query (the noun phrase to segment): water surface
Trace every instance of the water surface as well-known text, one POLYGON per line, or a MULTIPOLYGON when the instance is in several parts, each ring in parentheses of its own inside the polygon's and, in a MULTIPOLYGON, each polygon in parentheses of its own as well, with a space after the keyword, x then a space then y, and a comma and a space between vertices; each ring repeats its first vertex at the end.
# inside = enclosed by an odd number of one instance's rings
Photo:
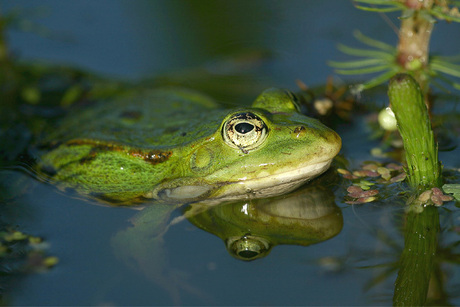
MULTIPOLYGON (((396 274, 396 269, 374 284, 383 270, 398 260, 403 246, 403 200, 390 200, 355 206, 344 204, 344 190, 349 184, 342 180, 332 186, 336 204, 341 211, 343 222, 341 232, 326 241, 308 246, 290 245, 276 245, 267 257, 250 262, 239 261, 229 255, 221 239, 185 220, 170 227, 162 240, 145 239, 145 251, 129 254, 131 241, 124 247, 113 243, 117 234, 127 230, 138 210, 100 206, 60 193, 52 186, 39 182, 22 173, 2 174, 23 179, 30 190, 16 199, 17 208, 7 211, 10 220, 24 231, 44 238, 49 244, 48 253, 59 257, 59 264, 47 272, 19 277, 4 285, 6 302, 12 305, 166 305, 174 304, 196 305, 374 305, 391 304, 396 274)), ((254 50, 266 50, 272 57, 257 70, 257 86, 276 86, 296 89, 295 80, 300 79, 308 85, 323 84, 333 72, 326 64, 327 60, 345 58, 335 48, 337 43, 356 44, 352 36, 353 29, 360 29, 367 35, 395 44, 397 36, 379 15, 356 10, 350 1, 201 1, 195 6, 188 1, 49 1, 39 2, 47 17, 31 19, 49 30, 46 37, 27 32, 11 31, 9 37, 11 48, 22 59, 72 65, 114 78, 135 80, 194 67, 215 68, 214 64, 224 57, 254 50)), ((376 159, 369 152, 380 142, 368 140, 371 132, 367 127, 365 117, 357 116, 353 122, 338 126, 337 131, 342 137, 344 146, 341 154, 349 163, 350 170, 357 167, 364 161, 376 159)), ((459 49, 459 42, 450 41, 448 33, 455 33, 459 27, 440 24, 434 34, 432 50, 450 55, 459 49)), ((460 304, 457 296, 451 295, 459 266, 442 264, 450 276, 446 279, 445 288, 450 304, 460 304)), ((446 168, 460 168, 457 150, 439 154, 446 168)), ((444 230, 458 223, 458 213, 451 204, 452 214, 440 209, 444 230)), ((26 0, 2 3, 2 12, 18 7, 36 7, 26 0)), ((458 233, 444 231, 443 241, 458 241, 458 233)), ((181 208, 173 211, 168 221, 183 214, 181 208)), ((387 102, 383 95, 375 104, 382 106, 387 102)), ((258 88, 246 96, 257 95, 258 88)))

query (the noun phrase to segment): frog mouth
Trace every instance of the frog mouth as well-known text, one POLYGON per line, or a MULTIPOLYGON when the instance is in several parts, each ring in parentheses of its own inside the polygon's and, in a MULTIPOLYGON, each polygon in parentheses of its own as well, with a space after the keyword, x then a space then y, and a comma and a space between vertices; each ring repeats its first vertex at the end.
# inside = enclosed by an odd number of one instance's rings
POLYGON ((228 200, 241 199, 244 194, 251 198, 262 198, 275 196, 289 192, 297 188, 306 182, 318 176, 327 170, 330 166, 332 159, 330 160, 303 166, 297 168, 257 177, 246 180, 241 180, 228 185, 224 187, 224 191, 219 191, 220 197, 215 197, 224 200, 228 200))
POLYGON ((266 176, 262 171, 258 177, 249 179, 241 178, 233 182, 225 182, 214 184, 181 185, 173 188, 169 188, 161 189, 145 196, 148 198, 158 198, 166 201, 181 202, 193 202, 206 199, 219 201, 238 200, 248 198, 263 198, 275 196, 287 193, 297 188, 306 182, 320 175, 328 169, 333 159, 303 166, 294 169, 282 170, 271 174, 267 172, 266 176))

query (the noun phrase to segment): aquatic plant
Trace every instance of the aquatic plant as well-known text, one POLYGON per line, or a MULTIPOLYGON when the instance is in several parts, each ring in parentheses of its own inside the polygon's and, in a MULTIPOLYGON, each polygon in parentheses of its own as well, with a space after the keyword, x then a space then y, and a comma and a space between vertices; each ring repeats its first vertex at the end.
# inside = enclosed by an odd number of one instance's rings
POLYGON ((409 184, 412 187, 422 191, 428 188, 440 187, 441 183, 441 165, 438 160, 438 151, 435 142, 427 109, 423 101, 422 91, 414 78, 407 74, 398 74, 390 80, 388 92, 390 102, 398 123, 398 128, 404 143, 405 152, 407 167, 406 171, 409 184))
POLYGON ((385 82, 398 73, 407 73, 413 76, 418 83, 426 99, 430 82, 445 90, 444 83, 456 89, 460 89, 460 84, 445 76, 454 77, 460 77, 460 65, 456 64, 460 61, 460 57, 442 57, 428 54, 431 35, 435 22, 439 20, 444 20, 448 22, 460 22, 460 14, 457 6, 460 1, 441 0, 437 1, 431 0, 416 1, 410 0, 354 0, 356 7, 362 10, 383 13, 401 11, 401 23, 398 34, 399 40, 397 47, 366 36, 357 30, 354 34, 357 40, 371 48, 370 49, 354 48, 344 45, 338 45, 339 50, 346 54, 361 58, 357 60, 340 62, 332 61, 328 63, 335 68, 337 73, 345 75, 356 75, 374 73, 380 73, 376 76, 353 87, 355 93, 368 89, 385 82))
POLYGON ((456 89, 460 89, 460 84, 444 76, 460 77, 460 66, 453 63, 460 61, 460 56, 449 58, 429 55, 429 47, 431 35, 435 22, 439 20, 444 20, 448 22, 460 22, 460 14, 457 6, 460 1, 435 0, 354 0, 356 7, 361 10, 383 13, 401 11, 401 23, 398 33, 399 41, 396 47, 366 36, 357 30, 354 37, 372 49, 354 48, 339 44, 339 50, 349 55, 362 57, 358 60, 342 62, 329 62, 339 74, 353 75, 371 73, 381 73, 376 76, 354 87, 354 92, 359 92, 385 82, 391 78, 389 93, 391 107, 379 113, 379 122, 384 129, 391 131, 398 129, 403 140, 406 153, 407 171, 409 185, 420 193, 433 188, 439 188, 442 184, 441 172, 442 168, 438 158, 438 150, 431 126, 431 122, 427 111, 430 107, 430 83, 443 88, 442 83, 446 83, 456 89))
POLYGON ((404 224, 404 247, 398 263, 399 269, 395 284, 393 304, 397 306, 413 306, 422 305, 426 303, 432 273, 435 267, 435 258, 437 251, 440 222, 437 208, 429 205, 442 205, 443 201, 453 200, 451 196, 443 194, 440 188, 443 183, 441 172, 442 166, 438 159, 438 150, 428 113, 430 84, 443 88, 443 83, 449 85, 455 89, 460 89, 460 83, 445 77, 460 77, 460 65, 454 64, 459 61, 459 57, 445 58, 429 55, 430 38, 436 20, 445 20, 449 22, 460 22, 460 15, 457 7, 451 5, 458 5, 460 1, 434 0, 413 1, 409 0, 355 0, 356 8, 382 13, 401 11, 401 25, 398 32, 399 41, 396 47, 366 36, 356 31, 354 37, 372 49, 361 49, 340 45, 339 49, 345 54, 360 57, 358 60, 345 62, 329 62, 339 74, 354 75, 372 73, 378 73, 378 75, 354 87, 356 93, 383 83, 390 79, 388 93, 391 109, 394 114, 399 132, 403 140, 405 153, 407 181, 413 191, 407 202, 407 211, 404 224))

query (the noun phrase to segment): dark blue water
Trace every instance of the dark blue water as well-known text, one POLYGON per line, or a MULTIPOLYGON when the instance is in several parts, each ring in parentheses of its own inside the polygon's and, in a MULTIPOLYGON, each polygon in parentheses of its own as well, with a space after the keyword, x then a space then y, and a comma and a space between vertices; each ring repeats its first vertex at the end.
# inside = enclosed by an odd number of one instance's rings
MULTIPOLYGON (((267 257, 251 262, 238 261, 228 254, 221 239, 198 228, 186 220, 171 227, 161 242, 155 241, 146 257, 123 259, 124 252, 113 246, 113 237, 130 226, 129 219, 137 214, 137 210, 99 206, 63 195, 53 187, 26 177, 31 190, 18 200, 22 205, 14 220, 24 231, 44 238, 49 244, 48 253, 59 257, 59 264, 49 271, 20 278, 6 288, 7 302, 12 305, 167 305, 171 304, 198 305, 336 305, 391 304, 395 271, 371 288, 367 286, 382 270, 378 268, 361 268, 396 261, 400 255, 390 249, 384 240, 377 239, 375 233, 382 230, 402 248, 403 242, 399 229, 403 210, 400 203, 378 203, 352 207, 343 203, 343 190, 336 190, 336 205, 342 209, 343 229, 338 235, 322 243, 305 247, 289 245, 276 246, 267 257)), ((361 29, 365 34, 393 44, 398 40, 390 26, 379 15, 356 10, 350 1, 202 1, 203 8, 195 9, 190 1, 58 1, 41 1, 37 3, 16 0, 0 4, 3 13, 17 7, 29 9, 39 7, 36 18, 32 9, 31 20, 47 30, 43 35, 20 31, 10 31, 9 38, 11 49, 22 59, 76 66, 114 78, 140 79, 190 67, 199 67, 225 56, 251 50, 268 50, 273 56, 258 74, 267 84, 295 89, 295 80, 300 79, 308 85, 322 84, 334 71, 325 64, 327 60, 345 58, 336 49, 337 43, 355 44, 352 34, 353 29, 361 29)), ((369 152, 379 142, 367 140, 368 133, 362 119, 338 128, 344 144, 343 155, 353 167, 373 158, 369 152)), ((433 51, 451 54, 459 50, 459 42, 452 42, 450 33, 458 33, 458 26, 442 24, 434 31, 433 51)), ((446 166, 459 168, 458 151, 439 154, 446 166)), ((180 216, 181 209, 173 211, 171 218, 180 216)), ((375 103, 384 106, 387 101, 383 98, 375 103)), ((452 298, 451 303, 459 304, 458 298, 452 298)))

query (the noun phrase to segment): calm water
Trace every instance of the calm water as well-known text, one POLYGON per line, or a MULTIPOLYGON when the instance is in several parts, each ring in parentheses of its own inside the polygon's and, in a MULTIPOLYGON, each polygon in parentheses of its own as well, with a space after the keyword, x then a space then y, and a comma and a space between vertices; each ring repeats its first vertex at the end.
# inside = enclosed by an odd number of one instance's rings
MULTIPOLYGON (((49 245, 48 253, 59 257, 59 265, 47 272, 18 278, 5 285, 7 302, 12 305, 167 305, 171 304, 264 305, 391 305, 396 271, 390 272, 381 282, 372 284, 384 269, 372 266, 395 263, 403 246, 403 236, 400 231, 404 210, 398 201, 373 203, 360 206, 350 206, 342 202, 346 181, 333 186, 336 195, 335 204, 341 210, 341 231, 329 240, 309 246, 276 245, 267 257, 250 262, 244 262, 229 256, 221 239, 185 220, 170 227, 161 240, 151 234, 142 233, 124 237, 137 210, 99 206, 58 193, 53 187, 36 181, 23 174, 10 172, 7 176, 23 178, 28 191, 16 202, 22 205, 8 212, 12 221, 24 231, 45 238, 49 245)), ((338 42, 353 45, 352 31, 358 28, 368 35, 394 44, 397 36, 379 15, 355 10, 350 1, 200 1, 200 6, 192 6, 189 1, 158 1, 41 1, 38 13, 46 16, 32 19, 49 30, 47 37, 12 30, 9 37, 11 48, 22 58, 74 65, 112 77, 135 80, 190 67, 211 66, 215 59, 247 50, 268 50, 273 58, 259 70, 259 84, 295 88, 295 78, 309 84, 321 84, 334 72, 326 64, 327 60, 345 58, 334 48, 338 42)), ((357 117, 354 123, 338 127, 337 132, 342 136, 344 147, 341 154, 350 162, 350 168, 358 167, 361 162, 373 159, 369 151, 379 143, 370 140, 363 118, 357 117)), ((460 43, 448 39, 459 27, 440 24, 434 35, 433 50, 447 54, 458 52, 460 43)), ((457 266, 443 264, 443 269, 449 273, 445 280, 445 291, 453 292, 459 270, 457 266)), ((447 168, 460 168, 459 149, 439 155, 447 168)), ((2 12, 18 7, 36 7, 27 0, 1 3, 2 12)), ((448 225, 458 225, 458 215, 452 205, 453 212, 449 217, 446 210, 441 210, 441 220, 448 225)), ((459 235, 444 233, 444 242, 456 241, 459 235)), ((457 295, 449 295, 451 304, 458 305, 460 301, 457 295)), ((182 209, 172 211, 168 221, 181 215, 182 209)), ((387 102, 383 99, 376 104, 382 106, 387 102)))

